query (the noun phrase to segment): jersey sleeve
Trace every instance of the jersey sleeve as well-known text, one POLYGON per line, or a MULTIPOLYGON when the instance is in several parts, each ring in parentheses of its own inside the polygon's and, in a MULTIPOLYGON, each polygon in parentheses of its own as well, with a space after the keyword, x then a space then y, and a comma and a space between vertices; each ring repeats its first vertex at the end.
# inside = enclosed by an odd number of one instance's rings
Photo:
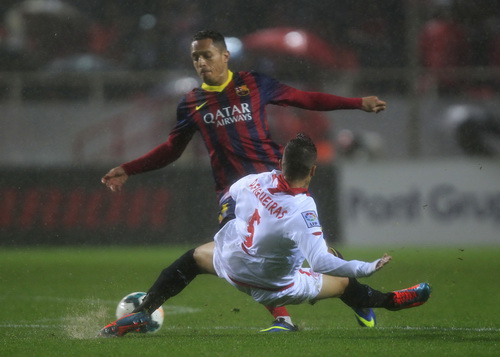
POLYGON ((295 224, 298 229, 295 238, 298 247, 308 262, 311 268, 316 272, 334 276, 358 278, 369 276, 376 271, 376 265, 379 260, 372 262, 367 262, 355 260, 347 261, 337 257, 328 252, 328 247, 324 239, 322 231, 317 218, 315 204, 297 215, 295 224))
POLYGON ((128 175, 132 175, 157 169, 164 167, 177 160, 184 151, 196 131, 195 125, 190 124, 186 116, 184 116, 179 104, 177 111, 177 123, 171 131, 166 141, 144 155, 136 159, 121 165, 127 174, 128 175))
POLYGON ((304 91, 282 84, 281 90, 281 94, 274 100, 270 103, 284 106, 288 105, 304 109, 319 111, 327 111, 345 109, 360 109, 362 106, 362 98, 348 98, 326 93, 304 91))
POLYGON ((291 106, 309 110, 322 111, 327 111, 343 109, 360 109, 362 106, 362 98, 353 98, 343 97, 331 94, 316 92, 303 91, 287 85, 267 75, 256 72, 252 72, 259 84, 259 87, 266 98, 268 103, 285 106, 291 106))

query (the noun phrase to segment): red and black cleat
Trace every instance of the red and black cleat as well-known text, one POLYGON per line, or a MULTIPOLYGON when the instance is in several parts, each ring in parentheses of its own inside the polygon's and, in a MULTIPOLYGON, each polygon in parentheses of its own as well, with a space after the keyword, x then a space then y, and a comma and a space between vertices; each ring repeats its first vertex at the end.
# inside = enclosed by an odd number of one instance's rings
POLYGON ((421 283, 412 287, 405 289, 393 292, 393 299, 394 307, 388 309, 394 311, 403 309, 415 307, 421 305, 426 302, 429 298, 431 293, 431 286, 427 283, 421 283))

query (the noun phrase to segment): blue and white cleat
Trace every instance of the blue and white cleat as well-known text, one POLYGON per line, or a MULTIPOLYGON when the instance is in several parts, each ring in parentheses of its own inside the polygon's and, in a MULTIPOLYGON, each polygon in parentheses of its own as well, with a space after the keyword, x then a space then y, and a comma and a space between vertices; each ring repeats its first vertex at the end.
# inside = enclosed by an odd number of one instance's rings
POLYGON ((356 320, 360 326, 365 327, 372 328, 376 326, 376 316, 372 308, 355 308, 354 311, 356 320))
POLYGON ((139 332, 143 330, 147 325, 151 323, 151 316, 144 312, 140 312, 136 313, 133 313, 126 315, 119 319, 107 325, 103 328, 99 332, 98 336, 103 337, 120 337, 131 331, 135 331, 139 332))
POLYGON ((429 298, 431 294, 431 286, 427 283, 421 283, 416 285, 409 288, 393 292, 393 299, 394 307, 388 310, 394 311, 419 306, 426 302, 429 298))
POLYGON ((299 331, 298 326, 289 324, 282 318, 278 318, 277 320, 273 321, 272 326, 268 328, 260 330, 260 332, 295 332, 299 331))

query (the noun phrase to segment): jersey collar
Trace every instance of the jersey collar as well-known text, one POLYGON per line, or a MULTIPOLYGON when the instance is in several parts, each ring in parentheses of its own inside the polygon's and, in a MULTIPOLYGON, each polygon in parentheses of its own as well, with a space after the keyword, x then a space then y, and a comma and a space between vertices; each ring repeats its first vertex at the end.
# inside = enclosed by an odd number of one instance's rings
POLYGON ((309 195, 308 189, 306 188, 291 188, 286 180, 282 174, 277 175, 278 184, 276 188, 269 188, 268 191, 272 194, 274 194, 280 192, 294 196, 300 194, 305 194, 309 195))
POLYGON ((204 90, 214 92, 222 92, 232 80, 233 78, 233 72, 229 70, 228 71, 228 78, 226 82, 221 85, 217 86, 211 86, 205 83, 202 83, 201 88, 204 90))

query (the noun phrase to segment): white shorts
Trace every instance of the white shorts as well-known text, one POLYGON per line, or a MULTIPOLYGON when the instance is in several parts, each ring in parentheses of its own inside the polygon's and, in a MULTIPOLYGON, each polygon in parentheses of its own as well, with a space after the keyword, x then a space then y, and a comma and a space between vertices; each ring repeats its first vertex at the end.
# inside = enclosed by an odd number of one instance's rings
POLYGON ((225 279, 239 290, 251 296, 255 301, 267 306, 280 306, 296 304, 301 304, 305 302, 310 302, 314 301, 320 291, 322 284, 322 274, 316 273, 309 268, 301 268, 295 276, 293 281, 293 285, 283 290, 275 291, 271 291, 249 286, 244 286, 237 283, 227 276, 224 276, 225 279))
POLYGON ((220 249, 231 240, 232 232, 226 232, 231 230, 231 221, 215 236, 215 245, 213 261, 216 272, 219 277, 223 278, 239 290, 249 295, 256 301, 267 306, 280 306, 294 304, 299 304, 314 300, 320 292, 323 281, 322 274, 314 272, 309 268, 305 268, 299 269, 293 278, 291 286, 276 291, 260 288, 251 284, 238 282, 234 277, 230 277, 224 267, 221 257, 221 253, 220 249))

